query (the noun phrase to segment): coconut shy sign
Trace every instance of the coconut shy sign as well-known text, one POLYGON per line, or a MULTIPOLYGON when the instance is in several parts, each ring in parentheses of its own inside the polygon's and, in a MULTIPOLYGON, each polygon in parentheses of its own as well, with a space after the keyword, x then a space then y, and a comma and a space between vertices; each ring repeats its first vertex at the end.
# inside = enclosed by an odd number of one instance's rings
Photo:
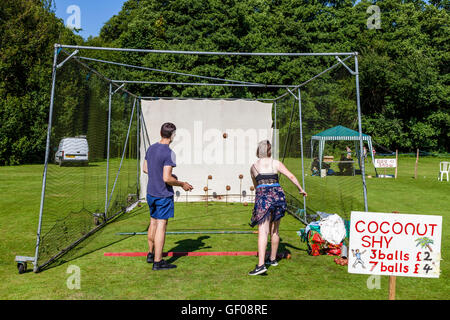
POLYGON ((365 212, 351 212, 350 235, 348 259, 348 272, 362 274, 398 276, 421 277, 438 278, 440 274, 442 222, 442 216, 406 214, 365 212))

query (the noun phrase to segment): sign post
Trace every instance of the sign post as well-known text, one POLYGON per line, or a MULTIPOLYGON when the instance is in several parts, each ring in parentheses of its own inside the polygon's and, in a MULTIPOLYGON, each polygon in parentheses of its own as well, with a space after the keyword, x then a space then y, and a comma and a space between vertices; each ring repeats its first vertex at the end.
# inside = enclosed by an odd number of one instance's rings
POLYGON ((396 149, 396 159, 395 174, 395 179, 397 178, 398 168, 398 149, 396 149))
POLYGON ((442 227, 442 216, 409 214, 365 212, 351 211, 348 271, 349 273, 390 276, 389 285, 389 300, 395 299, 395 288, 396 276, 436 278, 440 276, 441 245, 442 227))
POLYGON ((416 160, 415 165, 415 174, 414 178, 417 179, 417 171, 418 167, 419 155, 419 149, 417 148, 416 160))
MULTIPOLYGON (((389 279, 389 300, 395 300, 396 282, 396 276, 390 276, 389 279)), ((400 213, 397 211, 393 211, 393 213, 400 213)))

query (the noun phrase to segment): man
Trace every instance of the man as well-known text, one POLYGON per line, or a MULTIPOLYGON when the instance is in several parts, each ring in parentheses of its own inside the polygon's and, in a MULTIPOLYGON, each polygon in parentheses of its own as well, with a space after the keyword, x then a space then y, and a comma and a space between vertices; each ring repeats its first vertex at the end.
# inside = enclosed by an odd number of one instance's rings
POLYGON ((167 263, 162 257, 163 250, 168 219, 174 217, 174 196, 173 186, 177 186, 181 187, 186 191, 190 191, 194 188, 188 183, 179 181, 172 173, 172 169, 176 166, 174 153, 169 146, 172 142, 175 136, 176 126, 171 123, 164 123, 161 128, 161 139, 159 143, 152 144, 147 150, 144 163, 143 171, 148 174, 147 199, 150 211, 151 219, 148 231, 148 236, 149 252, 147 256, 147 263, 153 263, 153 270, 162 270, 175 268, 176 265, 167 263))

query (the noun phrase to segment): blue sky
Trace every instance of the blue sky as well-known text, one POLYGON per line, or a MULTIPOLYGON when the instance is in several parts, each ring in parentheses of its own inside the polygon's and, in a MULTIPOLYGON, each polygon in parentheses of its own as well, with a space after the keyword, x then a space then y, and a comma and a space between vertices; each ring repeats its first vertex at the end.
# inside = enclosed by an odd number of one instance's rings
POLYGON ((77 33, 86 39, 90 36, 97 36, 105 22, 106 22, 114 15, 118 14, 121 9, 123 4, 127 0, 53 0, 56 7, 56 16, 64 20, 66 24, 68 20, 73 21, 75 20, 70 18, 74 12, 67 13, 67 9, 72 5, 78 6, 80 13, 80 25, 83 30, 77 33))

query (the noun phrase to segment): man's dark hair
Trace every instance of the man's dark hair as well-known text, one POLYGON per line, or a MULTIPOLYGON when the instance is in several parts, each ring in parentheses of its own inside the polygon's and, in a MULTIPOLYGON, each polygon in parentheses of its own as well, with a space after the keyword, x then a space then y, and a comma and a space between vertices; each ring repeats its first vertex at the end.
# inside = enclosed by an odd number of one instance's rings
POLYGON ((161 137, 165 138, 169 138, 171 137, 173 132, 176 130, 176 126, 172 123, 168 122, 169 123, 164 123, 161 128, 160 135, 161 133, 161 137))

